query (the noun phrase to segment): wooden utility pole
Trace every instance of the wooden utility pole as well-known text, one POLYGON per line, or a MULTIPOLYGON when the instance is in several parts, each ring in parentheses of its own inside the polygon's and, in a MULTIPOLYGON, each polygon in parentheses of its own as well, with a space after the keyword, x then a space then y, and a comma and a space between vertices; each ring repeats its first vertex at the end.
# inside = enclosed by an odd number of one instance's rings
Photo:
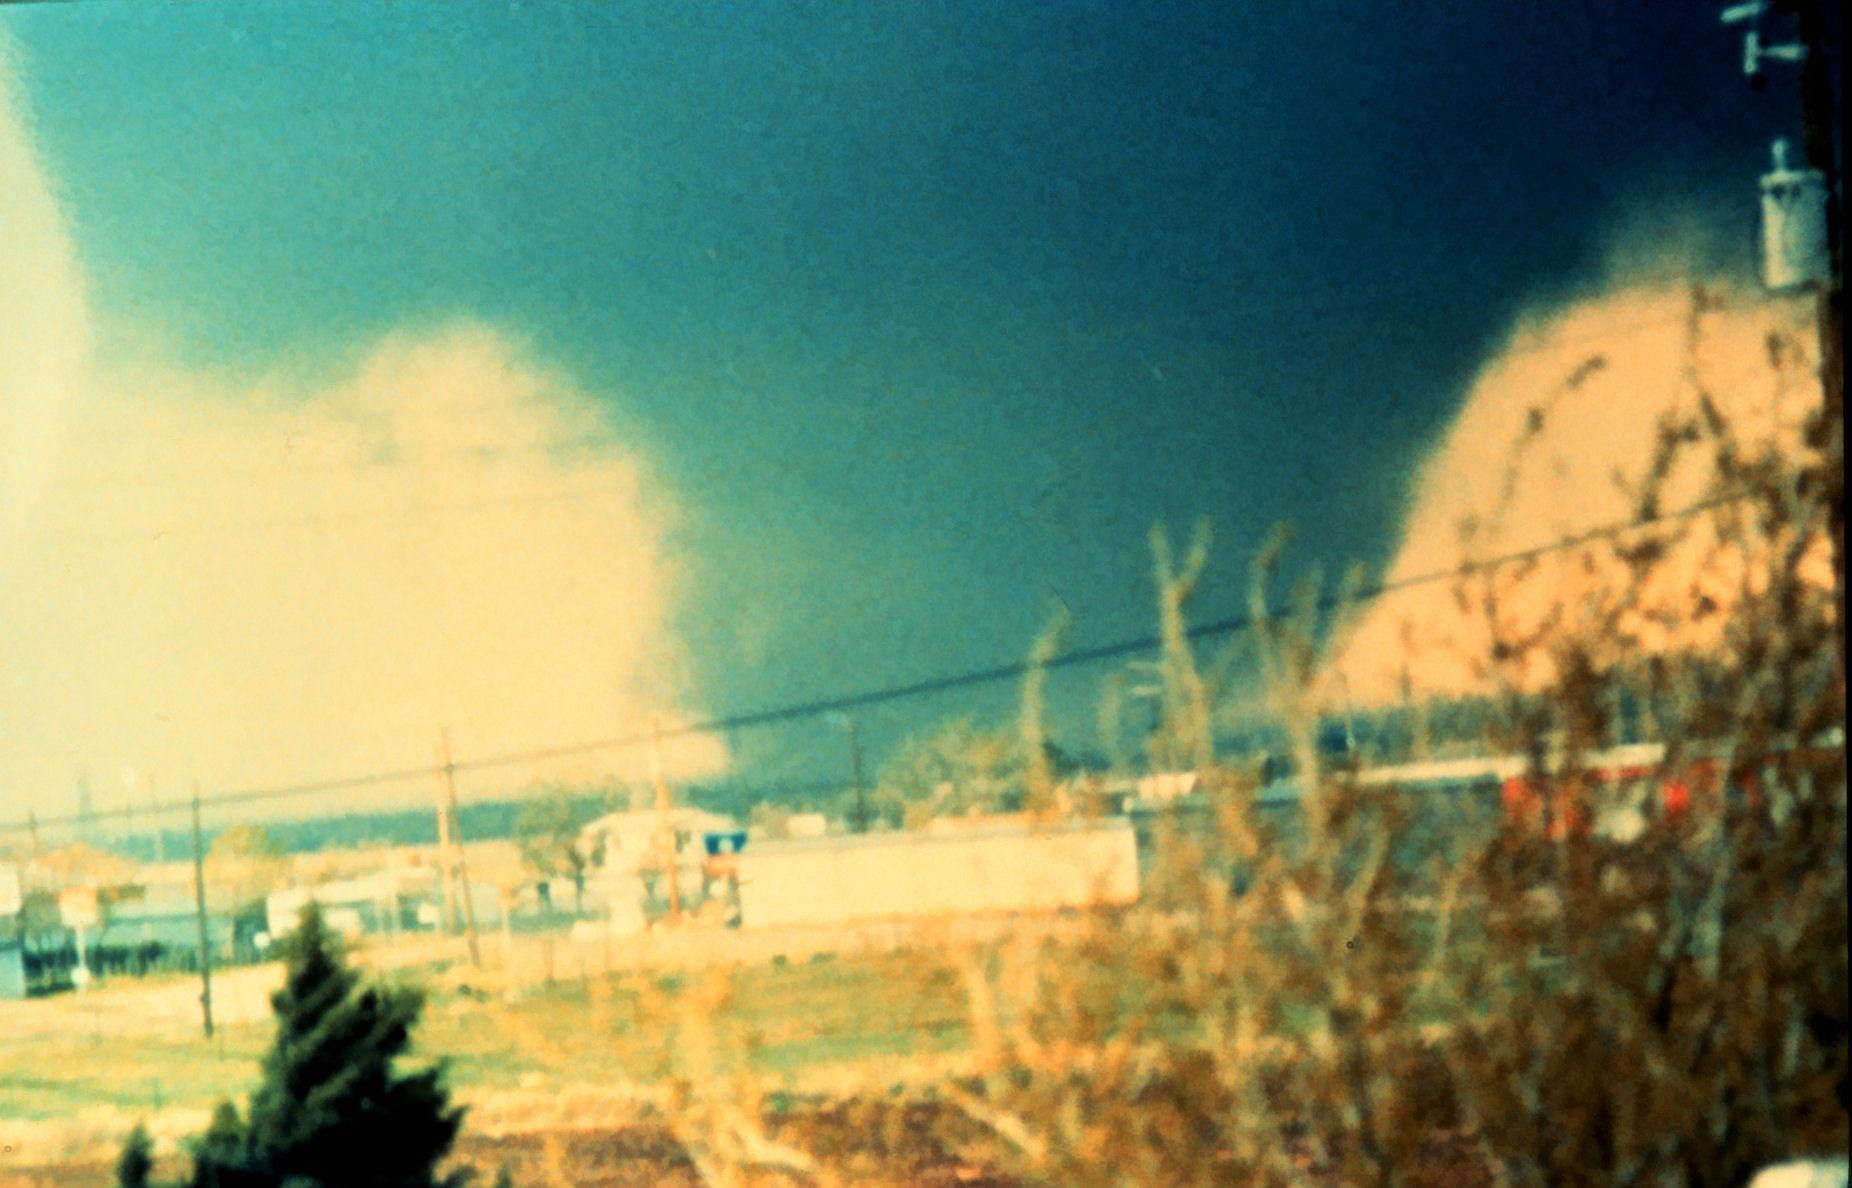
POLYGON ((202 982, 200 1001, 202 1006, 204 1034, 209 1039, 213 1034, 213 1026, 211 1004, 211 961, 207 901, 203 869, 204 850, 200 816, 201 804, 196 785, 191 803, 193 840, 193 852, 199 945, 199 960, 202 982))
MULTIPOLYGON (((1845 582, 1843 489, 1843 326, 1841 300, 1843 261, 1837 117, 1828 32, 1830 10, 1826 0, 1751 0, 1726 7, 1720 17, 1726 25, 1746 25, 1743 66, 1750 85, 1760 91, 1766 84, 1765 63, 1799 63, 1805 167, 1819 174, 1824 205, 1825 275, 1808 280, 1815 293, 1822 401, 1820 415, 1809 428, 1808 445, 1820 454, 1818 471, 1802 477, 1816 488, 1826 507, 1833 586, 1836 695, 1841 718, 1845 711, 1845 582), (1794 18, 1796 43, 1767 45, 1758 24, 1770 10, 1794 18)), ((1777 171, 1784 171, 1778 147, 1777 171)))
POLYGON ((460 826, 454 778, 454 765, 451 759, 447 728, 440 731, 440 756, 446 796, 445 806, 450 825, 443 832, 454 846, 454 860, 461 891, 462 911, 468 942, 468 949, 472 966, 480 969, 481 964, 477 929, 460 826))
POLYGON ((438 781, 435 787, 435 810, 438 835, 438 865, 442 887, 442 931, 447 935, 453 935, 457 929, 459 919, 454 880, 451 820, 446 790, 449 780, 449 764, 446 734, 440 741, 438 781))
POLYGON ((153 836, 155 860, 157 864, 165 864, 164 837, 160 820, 160 806, 158 800, 154 776, 151 771, 148 783, 149 818, 153 836))
POLYGON ((867 805, 858 719, 850 715, 848 723, 855 794, 855 832, 866 833, 870 825, 867 805))
POLYGON ((681 923, 681 905, 679 891, 677 840, 673 824, 670 798, 665 776, 662 749, 662 734, 659 720, 652 719, 652 772, 656 795, 656 802, 663 845, 672 925, 681 923))
POLYGON ((1833 94, 1832 63, 1828 55, 1825 0, 1795 0, 1796 34, 1805 54, 1801 61, 1800 96, 1803 109, 1803 151, 1807 166, 1820 172, 1824 184, 1828 275, 1816 294, 1823 404, 1817 447, 1823 452, 1822 493, 1826 501, 1834 583, 1836 670, 1840 714, 1845 712, 1845 602, 1843 430, 1844 426, 1843 394, 1842 243, 1836 121, 1839 116, 1833 94))

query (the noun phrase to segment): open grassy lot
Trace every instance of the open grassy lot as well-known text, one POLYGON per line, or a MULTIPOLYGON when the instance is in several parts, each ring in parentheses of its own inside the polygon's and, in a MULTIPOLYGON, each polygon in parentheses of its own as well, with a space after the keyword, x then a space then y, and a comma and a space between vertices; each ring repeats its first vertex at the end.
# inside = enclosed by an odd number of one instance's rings
MULTIPOLYGON (((698 1047, 743 1056, 754 1071, 781 1080, 808 1081, 849 1065, 870 1073, 956 1053, 968 1043, 968 1006, 956 967, 962 952, 994 953, 1001 932, 882 934, 877 938, 838 931, 813 937, 782 937, 776 946, 746 933, 673 938, 674 945, 613 954, 605 946, 554 944, 542 960, 537 942, 510 955, 490 946, 478 971, 466 962, 460 943, 361 950, 355 957, 377 977, 414 984, 427 993, 427 1007, 414 1039, 418 1053, 448 1062, 450 1084, 466 1096, 573 1086, 647 1086, 686 1069, 684 1056, 698 1047)), ((275 965, 221 971, 214 977, 215 1036, 201 1035, 197 979, 180 975, 109 981, 86 994, 0 1004, 0 1128, 11 1122, 69 1120, 100 1109, 132 1115, 177 1110, 205 1113, 219 1099, 247 1091, 272 1034, 267 995, 281 982, 275 965)), ((1032 930, 1059 931, 1064 921, 1016 922, 1032 930)))
MULTIPOLYGON (((670 934, 627 949, 554 937, 503 952, 499 938, 485 938, 482 968, 471 966, 459 941, 360 950, 355 958, 376 977, 420 986, 428 999, 414 1042, 418 1057, 444 1060, 456 1099, 471 1108, 458 1155, 481 1154, 489 1171, 502 1156, 530 1173, 517 1182, 576 1183, 617 1146, 664 1150, 653 1164, 666 1183, 684 1173, 649 1101, 667 1085, 717 1080, 736 1070, 759 1074, 776 1110, 783 1092, 801 1116, 807 1102, 878 1099, 889 1086, 967 1071, 971 1038, 961 961, 993 963, 1008 940, 1005 929, 785 935, 670 934), (563 1181, 548 1168, 562 1142, 576 1171, 563 1181)), ((108 1161, 135 1122, 145 1121, 164 1155, 172 1159, 220 1099, 241 1100, 254 1085, 273 1032, 267 999, 282 971, 272 966, 223 971, 214 978, 215 1036, 200 1035, 197 980, 181 976, 104 982, 88 993, 0 1006, 0 1188, 31 1183, 105 1183, 108 1161)), ((1082 918, 1013 921, 1033 938, 1087 925, 1082 918)), ((929 1152, 907 1156, 915 1169, 954 1163, 929 1152)))
POLYGON ((550 1082, 580 1084, 654 1082, 681 1069, 681 1051, 693 1030, 705 1030, 721 1051, 747 1051, 755 1072, 793 1075, 818 1066, 947 1052, 963 1044, 965 1036, 963 993, 951 973, 905 953, 837 957, 819 953, 808 959, 727 970, 601 973, 500 994, 461 990, 436 993, 419 1032, 420 1049, 446 1055, 457 1087, 516 1088, 543 1078, 550 1082))
POLYGON ((106 981, 87 993, 0 1004, 0 1127, 8 1121, 66 1119, 101 1108, 140 1111, 208 1103, 240 1087, 271 1038, 268 994, 280 983, 281 969, 273 966, 230 970, 214 980, 215 1035, 209 1040, 201 1034, 198 978, 178 975, 106 981))
MULTIPOLYGON (((639 1093, 670 1078, 704 1072, 688 1066, 689 1051, 743 1054, 753 1069, 795 1086, 849 1065, 873 1071, 955 1051, 966 1042, 962 991, 953 973, 929 958, 900 951, 807 954, 740 967, 593 970, 566 960, 553 982, 505 984, 492 965, 480 972, 450 957, 383 970, 377 976, 424 986, 428 1004, 414 1041, 419 1056, 445 1060, 457 1099, 473 1106, 469 1130, 513 1134, 581 1123, 616 1125, 640 1116, 639 1093)), ((218 1099, 240 1099, 252 1088, 273 1033, 266 1000, 281 971, 273 966, 226 971, 214 980, 216 1030, 210 1040, 200 1033, 196 979, 120 980, 78 995, 0 1005, 0 1148, 0 1169, 88 1159, 114 1147, 136 1120, 147 1120, 159 1144, 197 1132, 218 1099)))

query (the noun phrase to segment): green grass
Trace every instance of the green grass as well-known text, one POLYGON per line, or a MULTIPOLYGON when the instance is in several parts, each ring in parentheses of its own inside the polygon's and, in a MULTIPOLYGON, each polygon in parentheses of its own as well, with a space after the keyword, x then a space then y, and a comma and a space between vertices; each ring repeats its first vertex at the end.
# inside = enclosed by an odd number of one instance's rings
MULTIPOLYGON (((453 1089, 515 1089, 534 1073, 552 1084, 650 1082, 676 1070, 683 1026, 676 1003, 701 987, 702 974, 666 976, 626 971, 560 982, 504 1000, 433 991, 414 1037, 415 1059, 444 1059, 453 1089)), ((733 994, 710 1021, 720 1052, 747 1051, 754 1070, 777 1075, 831 1063, 912 1056, 958 1049, 965 1041, 962 993, 954 980, 934 977, 899 955, 751 967, 733 971, 733 994)), ((70 1118, 91 1107, 112 1106, 135 1113, 177 1107, 207 1109, 223 1098, 241 1100, 254 1084, 273 1033, 269 1021, 222 1027, 210 1041, 196 1032, 168 1035, 107 1035, 85 1030, 75 1014, 71 1031, 48 1029, 9 1039, 0 1054, 0 1118, 70 1118)))
POLYGON ((69 1117, 89 1108, 111 1106, 133 1112, 175 1107, 207 1107, 223 1097, 240 1095, 254 1082, 256 1069, 272 1035, 268 1024, 221 1029, 210 1041, 201 1036, 180 1037, 42 1034, 7 1042, 0 1070, 0 1117, 38 1119, 69 1117))
MULTIPOLYGON (((563 980, 501 997, 433 989, 414 1037, 414 1058, 444 1060, 453 1090, 513 1090, 533 1085, 651 1083, 688 1071, 685 1003, 702 992, 709 974, 623 971, 563 980)), ((957 1052, 970 1043, 964 990, 945 953, 836 956, 740 967, 725 973, 731 992, 706 1020, 720 1064, 781 1078, 829 1065, 898 1062, 957 1052)), ((204 1110, 225 1097, 240 1101, 258 1079, 258 1067, 273 1034, 268 1020, 223 1027, 211 1041, 188 1029, 169 1035, 100 1035, 74 1013, 70 1030, 45 1029, 12 1038, 0 1050, 0 1118, 67 1119, 90 1107, 111 1106, 133 1112, 179 1107, 204 1110)), ((436 968, 403 970, 390 977, 428 986, 446 983, 436 968)), ((1288 1012, 1287 1029, 1302 1032, 1318 1025, 1319 1011, 1288 1012)), ((1417 1005, 1437 1023, 1459 1013, 1457 1002, 1417 1005)))
MULTIPOLYGON (((653 1081, 675 1070, 684 1027, 678 1006, 682 996, 698 993, 706 974, 658 975, 625 972, 554 984, 506 1002, 482 1003, 451 997, 433 1000, 418 1034, 419 1050, 448 1055, 454 1085, 514 1086, 532 1072, 563 1082, 653 1081)), ((890 956, 751 967, 732 972, 732 994, 707 1021, 722 1052, 746 1052, 755 1071, 774 1074, 795 1073, 817 1065, 885 1057, 900 1058, 955 1049, 965 1043, 962 994, 955 982, 933 977, 904 956, 890 956)))

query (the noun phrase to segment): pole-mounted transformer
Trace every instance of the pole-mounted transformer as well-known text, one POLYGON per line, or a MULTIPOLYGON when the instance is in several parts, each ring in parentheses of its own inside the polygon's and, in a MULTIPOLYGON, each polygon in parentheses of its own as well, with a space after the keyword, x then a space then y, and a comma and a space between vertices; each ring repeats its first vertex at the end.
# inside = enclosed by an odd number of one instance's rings
POLYGON ((1831 272, 1827 225, 1827 192, 1823 173, 1815 168, 1791 168, 1788 159, 1790 146, 1784 138, 1773 143, 1774 170, 1761 177, 1762 251, 1763 284, 1771 291, 1782 292, 1830 282, 1831 272))
MULTIPOLYGON (((1790 143, 1784 139, 1773 142, 1774 170, 1761 178, 1762 280, 1772 292, 1785 292, 1816 285, 1829 292, 1834 278, 1829 221, 1830 188, 1817 160, 1795 169, 1789 166, 1790 143)), ((1819 70, 1817 46, 1809 45, 1808 12, 1801 13, 1801 39, 1783 44, 1768 44, 1759 25, 1771 11, 1798 12, 1792 5, 1775 5, 1769 0, 1746 0, 1725 9, 1720 18, 1725 25, 1745 25, 1743 70, 1751 86, 1759 91, 1765 84, 1764 67, 1769 61, 1801 65, 1804 70, 1819 70)), ((1813 157, 1816 147, 1810 142, 1808 156, 1813 157)), ((1830 119, 1830 112, 1818 114, 1830 119)))

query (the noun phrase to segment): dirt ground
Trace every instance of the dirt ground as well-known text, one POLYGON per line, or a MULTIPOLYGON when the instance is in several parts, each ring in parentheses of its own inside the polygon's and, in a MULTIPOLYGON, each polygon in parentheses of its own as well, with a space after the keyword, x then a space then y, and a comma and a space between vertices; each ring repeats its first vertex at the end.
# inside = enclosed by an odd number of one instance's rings
MULTIPOLYGON (((477 1169, 477 1188, 486 1188, 503 1167, 518 1188, 704 1188, 682 1145, 662 1125, 636 1123, 582 1130, 560 1130, 492 1136, 464 1134, 456 1146, 457 1163, 477 1169)), ((967 1161, 939 1145, 928 1122, 901 1116, 869 1128, 863 1120, 839 1115, 807 1118, 803 1127, 815 1149, 855 1150, 840 1167, 861 1188, 1022 1188, 1022 1183, 993 1167, 967 1161)), ((1436 1134, 1428 1144, 1410 1182, 1422 1188, 1491 1188, 1493 1177, 1460 1134, 1436 1134)), ((0 1188, 109 1188, 114 1182, 112 1166, 105 1162, 72 1163, 46 1167, 7 1167, 0 1151, 0 1188)), ((801 1179, 769 1170, 750 1179, 754 1188, 808 1188, 801 1179)), ((179 1177, 186 1171, 177 1161, 163 1161, 158 1176, 179 1177)), ((1318 1169, 1302 1164, 1319 1184, 1318 1169)))
MULTIPOLYGON (((477 1169, 476 1186, 486 1188, 504 1166, 518 1188, 704 1188, 692 1162, 666 1127, 637 1125, 611 1129, 547 1132, 489 1137, 464 1135, 456 1145, 457 1162, 477 1169)), ((888 1168, 870 1169, 865 1188, 1017 1188, 1017 1181, 949 1158, 930 1165, 903 1157, 886 1160, 888 1168)), ((110 1162, 71 1163, 52 1166, 8 1168, 0 1161, 0 1188, 111 1188, 115 1181, 110 1162)), ((755 1188, 800 1188, 801 1181, 774 1171, 754 1178, 755 1188)), ((156 1169, 156 1176, 182 1177, 187 1169, 177 1161, 164 1160, 156 1169)))

